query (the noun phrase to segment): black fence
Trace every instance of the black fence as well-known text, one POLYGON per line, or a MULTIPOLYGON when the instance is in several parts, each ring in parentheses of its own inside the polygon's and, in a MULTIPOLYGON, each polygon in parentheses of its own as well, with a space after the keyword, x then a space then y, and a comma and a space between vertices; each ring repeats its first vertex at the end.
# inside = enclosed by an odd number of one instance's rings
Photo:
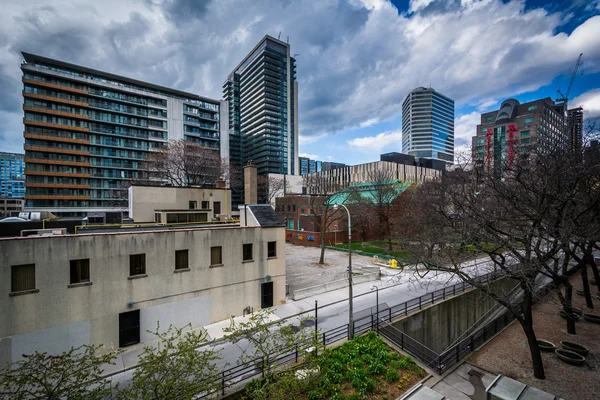
MULTIPOLYGON (((389 323, 395 318, 407 315, 413 311, 420 310, 424 307, 444 300, 448 297, 459 294, 471 288, 469 284, 461 282, 452 286, 443 288, 426 294, 395 306, 381 310, 376 310, 369 315, 353 321, 354 334, 359 335, 370 330, 376 330, 394 343, 400 343, 400 347, 407 352, 436 370, 439 363, 439 354, 392 327, 389 323)), ((215 376, 208 378, 210 385, 215 388, 213 392, 201 394, 197 398, 204 398, 218 390, 224 395, 227 388, 231 387, 248 379, 264 377, 265 370, 293 362, 298 362, 307 350, 305 345, 297 344, 292 347, 278 351, 266 358, 258 358, 242 365, 237 365, 227 369, 215 376)), ((319 336, 319 341, 325 348, 330 345, 349 338, 348 323, 323 332, 319 332, 315 323, 315 331, 319 336)))

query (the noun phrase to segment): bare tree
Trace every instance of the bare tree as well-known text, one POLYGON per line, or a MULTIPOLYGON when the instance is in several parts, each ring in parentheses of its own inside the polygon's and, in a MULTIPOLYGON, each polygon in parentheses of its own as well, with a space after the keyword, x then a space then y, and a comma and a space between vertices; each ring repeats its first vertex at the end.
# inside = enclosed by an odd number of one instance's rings
POLYGON ((291 186, 285 175, 281 177, 275 176, 257 176, 258 193, 264 196, 262 203, 269 204, 274 204, 274 200, 278 197, 282 197, 289 193, 291 186))
POLYGON ((388 243, 388 251, 392 251, 392 227, 393 223, 392 212, 394 200, 398 197, 397 184, 394 171, 390 170, 379 169, 369 173, 369 180, 373 186, 370 194, 373 207, 377 215, 379 224, 380 240, 385 239, 388 243))
POLYGON ((325 264, 325 236, 335 222, 343 218, 343 214, 337 210, 334 210, 334 205, 330 203, 329 199, 331 194, 336 193, 339 187, 328 179, 317 173, 303 176, 303 186, 307 188, 307 192, 311 193, 310 202, 311 213, 315 216, 316 227, 320 234, 320 253, 319 264, 325 264))
POLYGON ((569 213, 572 208, 572 199, 578 188, 586 185, 577 176, 581 171, 564 148, 557 146, 542 151, 518 154, 510 164, 502 165, 502 176, 479 170, 471 174, 458 174, 448 179, 425 184, 418 192, 417 203, 419 207, 413 214, 421 228, 420 233, 413 241, 413 252, 430 267, 427 273, 431 273, 433 264, 437 271, 449 272, 483 291, 509 310, 520 324, 528 341, 535 378, 545 379, 544 368, 534 329, 532 307, 541 285, 546 278, 554 279, 560 272, 552 272, 565 240, 569 241, 572 230, 569 213), (495 289, 494 281, 498 277, 507 277, 515 281, 520 289, 518 293, 510 296, 495 289), (473 253, 486 256, 488 262, 481 267, 465 266, 465 261, 471 258, 473 253), (483 273, 492 273, 486 279, 482 278, 483 273))
POLYGON ((377 216, 373 208, 373 205, 371 201, 363 196, 361 191, 358 187, 352 186, 347 189, 349 193, 348 199, 346 204, 352 215, 352 229, 360 234, 360 238, 361 242, 365 240, 369 236, 371 231, 377 226, 376 220, 377 216))
POLYGON ((147 171, 149 180, 155 182, 164 183, 174 186, 187 186, 214 187, 217 180, 223 176, 224 172, 224 167, 219 155, 218 151, 204 147, 186 140, 180 140, 176 141, 170 141, 167 146, 155 149, 151 152, 146 160, 143 170, 147 171))

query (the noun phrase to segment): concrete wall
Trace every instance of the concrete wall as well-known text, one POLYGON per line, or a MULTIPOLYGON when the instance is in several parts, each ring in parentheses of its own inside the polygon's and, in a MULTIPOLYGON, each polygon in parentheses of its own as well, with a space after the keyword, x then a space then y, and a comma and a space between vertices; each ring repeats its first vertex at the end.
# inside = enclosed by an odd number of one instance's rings
POLYGON ((221 202, 221 214, 229 214, 231 209, 231 193, 230 189, 208 189, 181 187, 139 186, 131 186, 129 189, 129 216, 136 222, 154 222, 154 214, 155 210, 164 209, 175 210, 189 210, 189 201, 197 201, 197 207, 200 211, 202 205, 202 201, 209 201, 210 210, 208 214, 208 221, 215 217, 214 212, 214 202, 221 202))
POLYGON ((21 354, 41 350, 53 353, 68 349, 72 345, 91 343, 118 347, 119 313, 140 309, 141 340, 149 339, 144 330, 155 328, 157 320, 164 330, 171 324, 181 326, 190 323, 196 327, 226 319, 233 315, 242 315, 245 306, 261 309, 261 283, 265 283, 268 275, 274 283, 274 304, 285 303, 285 228, 237 227, 220 228, 186 229, 150 232, 69 235, 65 236, 0 239, 0 295, 5 297, 0 303, 0 365, 20 358, 21 354), (11 295, 11 265, 35 264, 36 293, 11 295), (89 258, 91 284, 70 285, 69 260, 89 258), (146 253, 146 276, 129 278, 129 254, 146 253), (175 272, 175 250, 189 250, 189 270, 175 272), (222 246, 223 266, 210 267, 210 246, 222 246), (242 247, 243 243, 253 243, 253 261, 242 262, 242 247), (277 258, 267 259, 267 245, 269 241, 277 241, 277 258))
MULTIPOLYGON (((490 297, 478 290, 473 290, 458 296, 438 303, 408 317, 394 323, 393 326, 435 351, 439 353, 446 349, 449 345, 490 310, 498 304, 490 297)), ((514 287, 515 283, 508 280, 495 283, 508 291, 514 287)))

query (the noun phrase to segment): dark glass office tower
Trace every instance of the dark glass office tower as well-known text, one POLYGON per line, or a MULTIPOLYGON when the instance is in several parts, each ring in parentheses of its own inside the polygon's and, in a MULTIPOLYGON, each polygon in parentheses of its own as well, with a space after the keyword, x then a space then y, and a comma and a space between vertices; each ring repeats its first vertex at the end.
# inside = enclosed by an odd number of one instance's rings
POLYGON ((454 101, 431 88, 419 87, 409 93, 402 105, 402 152, 418 158, 436 159, 451 163, 454 159, 454 101))
MULTIPOLYGON (((250 162, 257 166, 258 175, 266 175, 270 173, 299 175, 298 152, 297 85, 295 59, 291 57, 289 44, 266 35, 234 70, 229 76, 223 86, 224 99, 228 102, 230 135, 229 146, 230 161, 239 168, 250 162)), ((242 194, 233 192, 233 203, 241 203, 242 194)))

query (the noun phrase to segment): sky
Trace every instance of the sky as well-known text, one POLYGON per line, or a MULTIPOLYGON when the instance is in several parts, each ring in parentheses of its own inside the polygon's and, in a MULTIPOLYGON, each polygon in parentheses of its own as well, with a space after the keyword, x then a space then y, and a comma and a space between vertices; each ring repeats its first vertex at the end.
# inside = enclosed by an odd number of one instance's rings
POLYGON ((555 98, 557 89, 566 91, 578 54, 583 53, 582 63, 570 96, 570 106, 584 106, 586 118, 600 118, 600 0, 543 1, 459 0, 159 0, 104 0, 100 1, 56 0, 4 0, 0 17, 0 151, 23 152, 21 50, 217 99, 222 97, 222 84, 230 72, 264 35, 279 36, 290 43, 292 53, 296 54, 299 89, 300 154, 316 159, 354 164, 379 160, 380 153, 401 151, 401 105, 408 92, 419 86, 432 87, 455 101, 455 146, 457 150, 466 149, 482 113, 496 109, 504 99, 513 97, 523 102, 546 97, 555 98))

